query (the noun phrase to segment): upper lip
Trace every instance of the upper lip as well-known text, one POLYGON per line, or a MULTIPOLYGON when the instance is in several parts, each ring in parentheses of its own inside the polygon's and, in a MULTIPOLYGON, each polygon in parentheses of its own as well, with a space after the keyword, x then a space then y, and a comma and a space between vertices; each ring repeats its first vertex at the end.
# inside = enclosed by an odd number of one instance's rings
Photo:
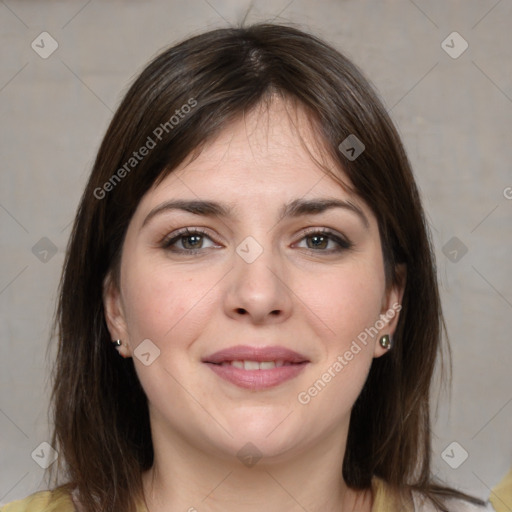
POLYGON ((219 364, 220 363, 241 360, 261 362, 282 360, 283 362, 300 363, 309 361, 305 356, 287 348, 279 346, 275 346, 259 347, 243 345, 238 345, 218 351, 202 359, 202 362, 219 364))

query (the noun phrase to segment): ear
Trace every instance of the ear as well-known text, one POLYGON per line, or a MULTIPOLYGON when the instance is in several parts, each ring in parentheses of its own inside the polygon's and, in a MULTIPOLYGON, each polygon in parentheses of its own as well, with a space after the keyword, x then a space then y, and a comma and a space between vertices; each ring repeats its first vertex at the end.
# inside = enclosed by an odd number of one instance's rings
POLYGON ((382 303, 382 308, 380 313, 379 332, 375 338, 374 357, 379 357, 387 353, 388 349, 381 346, 379 341, 382 336, 388 334, 393 341, 393 336, 395 332, 402 306, 402 301, 406 283, 407 275, 406 264, 399 264, 396 268, 396 282, 389 286, 384 295, 382 303))
POLYGON ((121 340, 123 344, 116 348, 123 357, 128 357, 130 354, 130 349, 127 326, 124 312, 122 304, 120 290, 114 281, 110 272, 105 278, 103 282, 103 302, 106 322, 112 340, 121 340))

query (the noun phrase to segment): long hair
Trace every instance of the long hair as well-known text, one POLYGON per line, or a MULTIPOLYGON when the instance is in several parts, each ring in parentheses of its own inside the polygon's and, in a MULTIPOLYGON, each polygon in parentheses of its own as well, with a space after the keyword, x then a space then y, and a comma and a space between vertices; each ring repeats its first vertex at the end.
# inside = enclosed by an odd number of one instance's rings
POLYGON ((355 65, 329 44, 292 26, 263 23, 242 27, 219 29, 191 37, 157 55, 133 82, 115 113, 101 145, 75 219, 63 269, 55 326, 59 344, 53 375, 52 409, 54 428, 52 442, 61 455, 52 469, 64 477, 69 488, 76 485, 86 511, 134 512, 136 501, 142 498, 141 474, 153 465, 153 453, 147 399, 135 373, 132 359, 122 360, 112 348, 103 310, 102 285, 107 274, 117 280, 123 241, 130 219, 144 194, 225 127, 232 120, 277 93, 307 109, 330 158, 347 174, 354 190, 373 211, 378 221, 388 285, 400 281, 397 265, 406 264, 407 275, 401 313, 393 340, 394 348, 385 356, 374 360, 366 382, 352 410, 342 474, 348 486, 357 489, 370 488, 372 476, 379 476, 396 490, 418 489, 444 510, 443 497, 464 497, 476 503, 480 501, 435 482, 431 475, 430 388, 443 337, 443 320, 429 231, 408 159, 396 130, 376 92, 355 65), (349 158, 338 147, 350 135, 357 137, 366 148, 356 159, 349 158), (142 159, 133 156, 142 146, 152 147, 142 159))

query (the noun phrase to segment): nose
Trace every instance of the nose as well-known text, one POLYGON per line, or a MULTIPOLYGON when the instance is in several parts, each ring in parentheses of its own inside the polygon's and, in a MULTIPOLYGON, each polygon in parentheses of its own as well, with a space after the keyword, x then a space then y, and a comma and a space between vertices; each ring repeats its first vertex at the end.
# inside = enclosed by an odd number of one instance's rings
POLYGON ((267 246, 263 248, 263 252, 253 261, 244 258, 242 252, 233 254, 234 267, 227 277, 229 281, 228 288, 225 298, 225 304, 226 314, 238 321, 242 319, 249 323, 257 324, 276 323, 282 322, 288 318, 292 311, 293 302, 292 298, 293 294, 289 286, 289 276, 282 259, 267 246))

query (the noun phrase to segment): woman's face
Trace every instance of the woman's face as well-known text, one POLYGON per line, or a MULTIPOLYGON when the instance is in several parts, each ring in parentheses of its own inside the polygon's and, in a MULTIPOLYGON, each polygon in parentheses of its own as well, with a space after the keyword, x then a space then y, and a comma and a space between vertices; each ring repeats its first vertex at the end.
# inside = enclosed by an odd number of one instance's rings
MULTIPOLYGON (((154 440, 166 438, 224 458, 249 451, 269 457, 285 457, 336 439, 343 445, 352 407, 363 386, 373 358, 385 354, 378 342, 381 335, 394 332, 402 292, 396 288, 386 289, 382 252, 376 218, 359 198, 345 190, 314 163, 293 128, 283 102, 275 100, 269 111, 252 111, 245 118, 228 126, 192 163, 183 164, 143 197, 130 223, 123 247, 119 288, 106 285, 105 302, 110 333, 128 346, 122 349, 133 358, 136 370, 149 401, 154 440), (171 206, 176 201, 195 203, 195 212, 171 206), (339 205, 319 209, 311 203, 321 201, 337 201, 339 205)), ((313 152, 312 135, 302 111, 295 111, 294 121, 313 152)))

